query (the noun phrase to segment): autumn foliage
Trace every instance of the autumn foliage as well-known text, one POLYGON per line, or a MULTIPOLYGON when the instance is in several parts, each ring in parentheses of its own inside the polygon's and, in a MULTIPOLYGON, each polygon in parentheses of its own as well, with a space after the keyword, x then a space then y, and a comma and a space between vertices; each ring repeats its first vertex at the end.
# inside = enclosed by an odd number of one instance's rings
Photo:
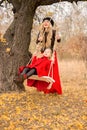
MULTIPOLYGON (((36 91, 35 88, 29 88, 26 86, 26 91, 24 92, 20 92, 20 93, 16 91, 15 92, 1 93, 0 96, 0 129, 3 130, 86 130, 87 128, 87 88, 86 90, 87 85, 87 81, 84 77, 85 67, 82 61, 72 60, 71 62, 69 61, 65 62, 63 59, 59 64, 61 81, 62 81, 63 95, 61 96, 57 94, 45 94, 41 92, 36 91)), ((26 84, 26 80, 25 83, 26 84)))

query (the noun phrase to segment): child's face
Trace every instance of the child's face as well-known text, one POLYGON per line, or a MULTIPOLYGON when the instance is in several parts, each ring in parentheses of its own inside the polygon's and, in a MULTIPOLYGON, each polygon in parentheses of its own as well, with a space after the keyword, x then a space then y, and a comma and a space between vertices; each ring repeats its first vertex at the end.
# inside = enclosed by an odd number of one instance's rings
POLYGON ((51 57, 52 53, 51 49, 46 49, 43 54, 45 56, 49 58, 51 57))
POLYGON ((50 27, 50 21, 46 20, 43 22, 43 27, 46 28, 50 27))

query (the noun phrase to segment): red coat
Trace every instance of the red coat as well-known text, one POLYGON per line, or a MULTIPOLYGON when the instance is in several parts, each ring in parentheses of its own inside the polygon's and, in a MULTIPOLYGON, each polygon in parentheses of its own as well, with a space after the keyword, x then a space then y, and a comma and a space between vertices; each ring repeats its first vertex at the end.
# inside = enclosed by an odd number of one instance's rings
MULTIPOLYGON (((45 93, 55 93, 55 92, 59 94, 62 94, 62 90, 61 85, 59 73, 58 64, 56 53, 56 50, 54 56, 55 54, 55 60, 53 66, 53 78, 55 81, 55 83, 53 83, 52 88, 48 90, 47 88, 49 84, 50 83, 48 83, 44 81, 33 80, 32 78, 32 80, 30 79, 27 80, 27 86, 32 87, 32 86, 36 87, 38 91, 43 91, 45 93)), ((30 68, 35 67, 37 70, 38 76, 47 76, 48 74, 51 62, 50 60, 49 60, 45 57, 43 57, 42 59, 38 59, 38 63, 37 61, 35 64, 36 58, 35 56, 34 58, 31 65, 27 66, 30 67, 32 67, 30 68), (43 58, 45 59, 43 60, 42 61, 43 58)), ((52 74, 52 69, 50 74, 51 76, 52 74)))
POLYGON ((48 75, 51 62, 52 61, 48 59, 48 58, 44 56, 40 58, 37 58, 35 55, 32 60, 32 63, 31 64, 26 66, 26 67, 31 68, 36 68, 37 72, 37 75, 40 76, 47 76, 48 75))

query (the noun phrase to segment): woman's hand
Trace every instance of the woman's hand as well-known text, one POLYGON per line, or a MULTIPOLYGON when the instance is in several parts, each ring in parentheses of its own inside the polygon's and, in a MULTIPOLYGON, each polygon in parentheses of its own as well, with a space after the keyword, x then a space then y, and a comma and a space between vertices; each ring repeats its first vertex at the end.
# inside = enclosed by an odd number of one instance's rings
POLYGON ((42 42, 43 41, 43 37, 41 36, 39 36, 38 41, 42 42))
POLYGON ((56 35, 56 39, 58 43, 59 42, 61 41, 61 37, 58 35, 56 35))

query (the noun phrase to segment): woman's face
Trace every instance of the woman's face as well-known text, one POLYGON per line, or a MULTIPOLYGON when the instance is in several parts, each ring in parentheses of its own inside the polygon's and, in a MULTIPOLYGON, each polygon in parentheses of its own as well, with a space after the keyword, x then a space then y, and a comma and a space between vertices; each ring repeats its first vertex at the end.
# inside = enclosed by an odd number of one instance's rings
POLYGON ((51 21, 45 20, 43 23, 44 28, 46 28, 50 27, 50 22, 51 21))
POLYGON ((51 57, 52 53, 51 49, 47 48, 44 52, 43 55, 49 58, 51 57))

